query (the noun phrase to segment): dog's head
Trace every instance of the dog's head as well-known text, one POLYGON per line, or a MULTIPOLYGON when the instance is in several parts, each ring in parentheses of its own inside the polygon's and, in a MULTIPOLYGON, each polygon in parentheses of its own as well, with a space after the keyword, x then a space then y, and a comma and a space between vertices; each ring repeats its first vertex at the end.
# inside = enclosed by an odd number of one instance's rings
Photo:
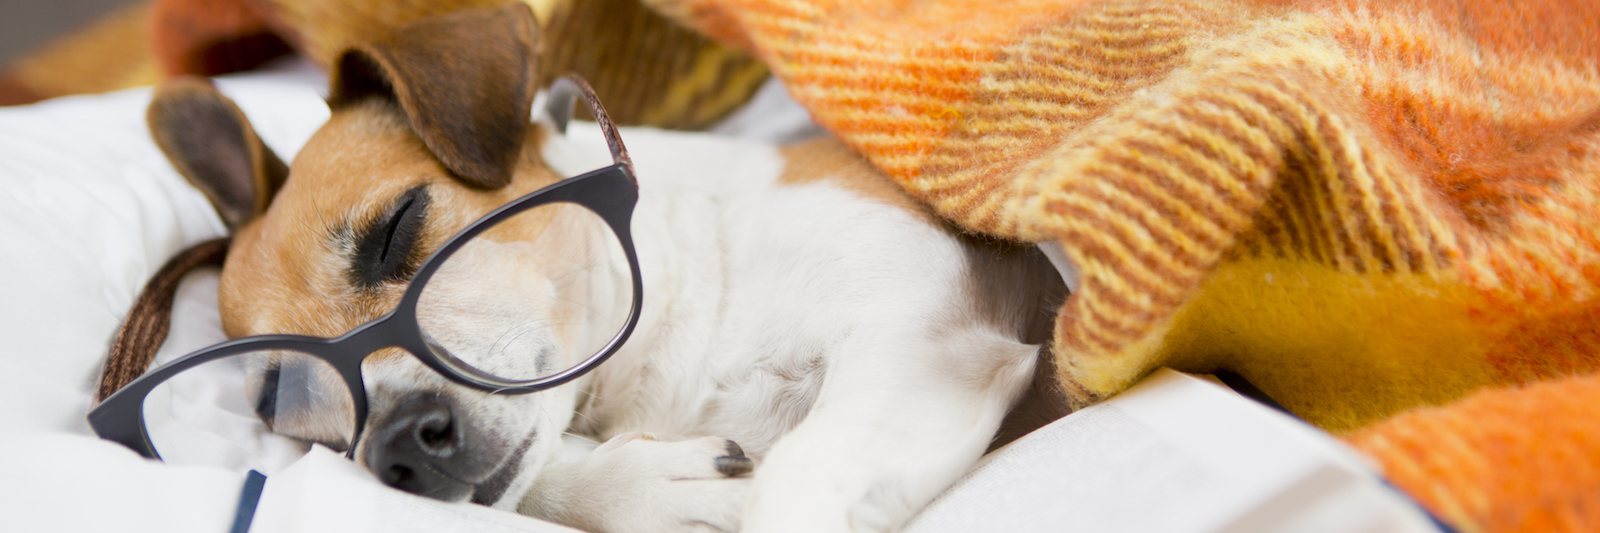
MULTIPOLYGON (((561 178, 539 156, 545 131, 530 123, 530 110, 536 91, 535 21, 525 5, 518 4, 496 11, 466 11, 404 27, 383 40, 354 46, 339 57, 332 72, 329 121, 310 139, 290 165, 285 165, 259 140, 240 109, 202 80, 178 80, 157 89, 148 117, 154 137, 178 170, 210 199, 235 239, 222 273, 219 308, 229 337, 280 333, 335 337, 394 308, 411 275, 432 250, 466 225, 495 208, 561 178)), ((374 353, 363 365, 369 409, 365 433, 355 445, 355 458, 392 486, 441 499, 512 505, 555 451, 576 407, 575 386, 524 395, 493 395, 454 384, 396 348, 374 353)), ((276 432, 337 447, 352 445, 337 432, 322 430, 343 406, 282 392, 281 380, 298 379, 311 388, 342 386, 331 370, 291 371, 295 362, 264 355, 249 366, 249 398, 276 432)), ((446 294, 460 310, 481 307, 473 299, 515 298, 511 283, 538 279, 538 272, 518 270, 525 256, 476 267, 507 269, 500 273, 484 271, 479 285, 454 288, 446 294)))

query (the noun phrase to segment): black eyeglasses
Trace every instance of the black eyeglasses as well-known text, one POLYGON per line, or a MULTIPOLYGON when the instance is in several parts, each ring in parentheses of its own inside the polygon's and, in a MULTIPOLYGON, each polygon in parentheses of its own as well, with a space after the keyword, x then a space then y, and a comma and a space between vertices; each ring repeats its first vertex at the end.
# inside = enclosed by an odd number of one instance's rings
POLYGON ((257 436, 239 433, 260 418, 273 432, 354 452, 367 422, 368 406, 362 367, 372 354, 393 357, 396 347, 453 382, 494 394, 527 394, 568 383, 596 367, 619 349, 637 324, 642 300, 642 283, 629 223, 639 195, 631 164, 619 135, 586 82, 572 75, 557 81, 548 92, 547 109, 563 135, 575 100, 581 96, 606 137, 614 164, 547 186, 494 210, 455 234, 418 266, 394 309, 333 339, 285 334, 238 338, 187 355, 152 370, 112 394, 90 412, 87 421, 96 434, 152 458, 183 454, 199 462, 228 462, 217 454, 238 454, 237 443, 257 436), (218 375, 237 376, 250 375, 243 398, 215 398, 218 375), (196 408, 195 402, 219 401, 236 405, 232 412, 196 408))

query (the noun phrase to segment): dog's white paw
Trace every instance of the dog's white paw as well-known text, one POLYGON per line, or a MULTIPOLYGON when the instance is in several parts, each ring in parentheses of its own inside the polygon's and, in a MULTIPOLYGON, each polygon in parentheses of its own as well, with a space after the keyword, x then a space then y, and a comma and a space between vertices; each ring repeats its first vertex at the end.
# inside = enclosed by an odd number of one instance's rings
POLYGON ((642 433, 629 433, 612 438, 579 461, 552 466, 541 473, 532 490, 520 501, 519 512, 557 521, 596 533, 703 531, 736 532, 754 464, 733 441, 717 438, 705 438, 667 442, 642 433))

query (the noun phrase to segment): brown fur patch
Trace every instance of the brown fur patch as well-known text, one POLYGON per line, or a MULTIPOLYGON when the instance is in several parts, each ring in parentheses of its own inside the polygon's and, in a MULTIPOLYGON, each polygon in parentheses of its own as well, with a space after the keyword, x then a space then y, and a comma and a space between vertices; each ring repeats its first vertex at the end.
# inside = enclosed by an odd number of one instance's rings
POLYGON ((338 57, 331 74, 329 104, 334 110, 374 95, 389 97, 403 109, 412 129, 439 161, 459 178, 480 188, 500 188, 509 182, 529 127, 530 108, 536 91, 537 22, 526 4, 510 4, 499 10, 464 10, 410 24, 383 38, 353 46, 338 57))
POLYGON ((949 228, 948 224, 933 214, 929 207, 917 201, 862 157, 831 136, 825 136, 783 147, 782 152, 787 164, 778 181, 786 185, 801 185, 815 183, 831 183, 861 197, 886 204, 917 215, 930 224, 942 228, 949 228))

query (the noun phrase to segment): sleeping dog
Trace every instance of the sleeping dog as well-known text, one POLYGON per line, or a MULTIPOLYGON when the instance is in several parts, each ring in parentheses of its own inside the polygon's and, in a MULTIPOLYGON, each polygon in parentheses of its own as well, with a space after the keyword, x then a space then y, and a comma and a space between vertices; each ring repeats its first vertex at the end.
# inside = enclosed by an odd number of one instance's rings
MULTIPOLYGON (((636 161, 640 196, 632 225, 646 296, 633 339, 604 364, 571 384, 528 395, 493 395, 453 383, 403 354, 377 353, 364 364, 369 411, 366 435, 352 446, 354 459, 397 488, 447 500, 469 500, 597 531, 885 531, 895 529, 973 465, 1001 431, 1003 417, 1033 388, 1053 310, 1066 293, 1058 274, 1038 250, 959 235, 835 140, 825 138, 785 147, 644 130, 625 130, 636 161), (564 431, 606 442, 579 461, 556 463, 564 431), (443 420, 442 431, 417 431, 422 419, 443 420)), ((537 88, 536 22, 519 3, 498 11, 467 11, 418 23, 346 51, 333 67, 329 119, 287 166, 261 143, 238 108, 203 81, 175 81, 157 90, 148 116, 153 134, 176 168, 210 199, 234 236, 219 288, 222 319, 229 337, 276 333, 336 336, 393 308, 410 269, 437 243, 494 208, 567 176, 604 165, 530 112, 537 88)), ((441 295, 465 310, 514 296, 504 276, 482 275, 441 295)), ((273 430, 305 440, 328 440, 314 430, 319 412, 281 414, 273 430)), ((256 371, 246 389, 260 392, 267 373, 256 371)))

